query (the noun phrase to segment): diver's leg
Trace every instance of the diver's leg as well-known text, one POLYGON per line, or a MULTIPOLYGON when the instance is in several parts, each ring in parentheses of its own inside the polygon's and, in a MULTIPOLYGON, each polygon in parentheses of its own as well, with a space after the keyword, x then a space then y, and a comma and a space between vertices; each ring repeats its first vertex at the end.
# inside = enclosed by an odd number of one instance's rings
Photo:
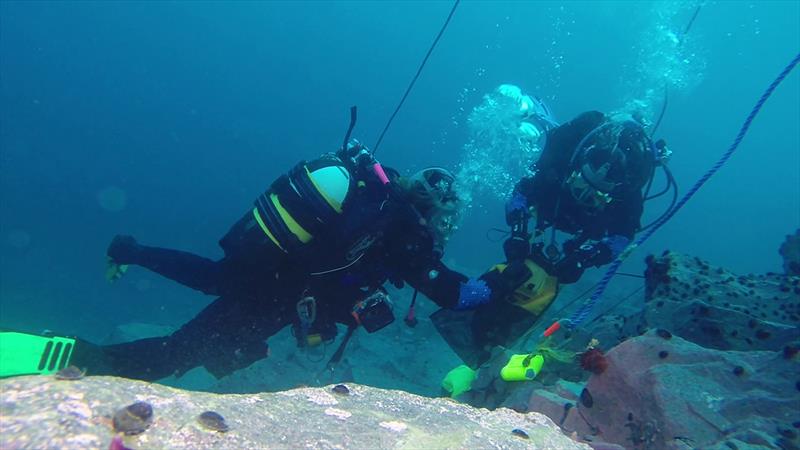
POLYGON ((291 309, 269 300, 244 297, 221 297, 214 301, 197 316, 168 337, 151 338, 107 346, 85 345, 76 347, 73 356, 74 363, 80 367, 87 367, 90 374, 104 374, 152 381, 174 374, 178 376, 195 367, 203 365, 218 379, 267 356, 266 340, 292 321, 291 309))
POLYGON ((133 237, 118 235, 112 241, 108 248, 107 254, 114 263, 120 265, 127 265, 132 264, 144 267, 163 276, 186 286, 210 295, 216 295, 220 294, 224 269, 222 261, 215 261, 191 253, 170 249, 145 246, 137 243, 133 237))
POLYGON ((78 339, 74 348, 71 361, 73 365, 86 370, 89 375, 109 375, 148 381, 152 381, 169 376, 179 370, 180 365, 189 361, 175 359, 168 345, 169 337, 155 337, 119 344, 104 346, 78 339))
POLYGON ((173 336, 182 341, 196 342, 201 341, 203 345, 191 345, 196 353, 196 357, 216 378, 220 378, 268 356, 268 347, 266 340, 291 323, 297 314, 293 304, 270 297, 246 296, 212 306, 205 310, 194 320, 176 332, 173 336))

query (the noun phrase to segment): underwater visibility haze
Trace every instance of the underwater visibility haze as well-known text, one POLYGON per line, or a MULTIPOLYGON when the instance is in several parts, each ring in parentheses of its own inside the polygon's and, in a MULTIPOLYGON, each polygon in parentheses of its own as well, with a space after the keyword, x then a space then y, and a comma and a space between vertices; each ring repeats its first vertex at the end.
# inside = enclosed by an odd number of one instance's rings
MULTIPOLYGON (((0 329, 78 337, 101 345, 172 333, 215 299, 134 265, 116 282, 106 280, 107 249, 114 235, 133 235, 141 244, 179 249, 216 260, 224 256, 218 242, 273 182, 298 163, 341 148, 353 104, 359 109, 352 137, 372 148, 454 5, 444 1, 107 2, 5 1, 0 2, 0 329)), ((793 1, 541 1, 463 1, 458 7, 374 155, 382 165, 407 176, 432 165, 454 172, 462 209, 442 259, 448 267, 475 278, 504 260, 505 205, 519 179, 530 176, 546 142, 540 124, 520 123, 520 108, 545 108, 555 127, 590 111, 635 118, 655 140, 663 139, 670 153, 667 163, 681 197, 720 159, 765 89, 800 51, 800 3, 793 1)), ((584 430, 568 409, 537 409, 532 386, 543 389, 567 382, 576 393, 572 402, 588 411, 599 402, 626 401, 618 384, 599 381, 637 352, 626 348, 641 339, 672 344, 657 351, 652 365, 701 357, 749 370, 765 363, 763 391, 788 387, 787 398, 765 414, 764 448, 797 448, 800 423, 797 350, 800 343, 800 287, 785 262, 793 254, 800 262, 800 237, 790 238, 800 227, 800 73, 790 71, 761 109, 735 153, 652 237, 629 254, 582 326, 541 344, 545 375, 488 393, 479 370, 473 394, 447 393, 473 406, 544 412, 567 433, 584 430), (779 363, 766 363, 770 351, 782 355, 779 363), (658 302, 675 307, 667 312, 653 309, 658 302), (749 344, 734 340, 752 332, 749 344)), ((404 324, 414 289, 388 287, 396 321, 373 335, 357 329, 333 376, 323 370, 347 331, 340 325, 335 342, 300 349, 289 327, 269 339, 269 357, 219 379, 201 367, 161 381, 174 387, 222 393, 264 392, 344 382, 401 390, 432 397, 442 395, 442 380, 463 362, 428 319, 439 307, 420 293, 415 301, 417 327, 404 324)), ((562 284, 552 305, 514 350, 531 352, 545 327, 574 313, 606 271, 608 266, 588 269, 576 283, 562 284)), ((608 430, 604 438, 628 448, 675 448, 660 432, 673 426, 664 412, 657 433, 631 418, 624 437, 608 430)), ((654 222, 671 207, 672 192, 645 203, 642 226, 654 222)), ((726 391, 709 392, 728 424, 726 391)), ((772 405, 743 390, 738 404, 772 405)), ((667 187, 665 175, 657 170, 651 192, 667 187)), ((710 437, 693 449, 723 442, 725 437, 710 437)), ((488 369, 499 373, 496 348, 488 369)), ((762 423, 743 413, 739 420, 762 423)))

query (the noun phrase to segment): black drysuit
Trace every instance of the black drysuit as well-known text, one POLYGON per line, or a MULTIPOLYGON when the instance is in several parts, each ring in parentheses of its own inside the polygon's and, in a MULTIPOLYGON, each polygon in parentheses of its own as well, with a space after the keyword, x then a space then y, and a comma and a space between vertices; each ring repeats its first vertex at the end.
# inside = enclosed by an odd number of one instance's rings
POLYGON ((93 374, 109 374, 136 379, 155 380, 202 365, 219 378, 267 356, 266 339, 297 320, 296 302, 308 294, 316 298, 318 320, 322 326, 338 323, 353 325, 352 306, 390 280, 398 285, 405 281, 444 308, 453 308, 458 300, 460 286, 467 278, 442 265, 431 235, 404 200, 387 194, 385 187, 368 182, 362 192, 343 206, 347 223, 316 237, 302 249, 292 254, 281 251, 271 243, 251 213, 246 214, 219 242, 226 256, 217 262, 185 252, 134 244, 112 256, 117 263, 139 265, 202 292, 220 297, 171 335, 100 347, 83 342, 76 346, 73 360, 80 366, 88 366, 93 374))
MULTIPOLYGON (((580 247, 586 241, 597 241, 598 251, 591 260, 591 265, 599 266, 609 263, 613 259, 612 252, 600 242, 604 237, 621 236, 631 241, 639 227, 644 203, 641 191, 642 177, 651 177, 651 169, 646 162, 630 161, 645 169, 632 174, 638 179, 625 180, 631 188, 615 194, 613 200, 600 210, 589 208, 578 203, 565 186, 565 181, 576 169, 571 162, 576 149, 584 137, 606 121, 606 115, 596 111, 589 111, 570 121, 549 131, 545 147, 534 168, 535 176, 523 178, 515 187, 515 191, 525 197, 527 205, 535 208, 537 235, 550 227, 575 236, 572 240, 565 243, 562 258, 554 263, 542 254, 542 245, 534 245, 531 254, 533 259, 563 283, 575 282, 585 269, 579 253, 580 247)), ((620 147, 626 149, 647 140, 641 129, 624 132, 620 138, 620 147)))

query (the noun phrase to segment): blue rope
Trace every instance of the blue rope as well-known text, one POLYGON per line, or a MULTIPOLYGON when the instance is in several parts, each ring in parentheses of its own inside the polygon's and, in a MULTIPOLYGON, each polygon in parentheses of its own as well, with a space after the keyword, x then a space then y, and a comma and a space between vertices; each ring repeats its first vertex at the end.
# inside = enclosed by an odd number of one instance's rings
POLYGON ((588 317, 595 305, 602 296, 610 281, 616 273, 624 260, 632 251, 647 240, 682 208, 695 193, 728 161, 747 133, 753 121, 778 85, 784 80, 800 61, 800 53, 798 53, 764 92, 744 122, 732 144, 717 162, 702 176, 673 208, 644 233, 619 256, 611 265, 599 283, 589 300, 566 321, 566 325, 570 328, 576 327, 588 317))

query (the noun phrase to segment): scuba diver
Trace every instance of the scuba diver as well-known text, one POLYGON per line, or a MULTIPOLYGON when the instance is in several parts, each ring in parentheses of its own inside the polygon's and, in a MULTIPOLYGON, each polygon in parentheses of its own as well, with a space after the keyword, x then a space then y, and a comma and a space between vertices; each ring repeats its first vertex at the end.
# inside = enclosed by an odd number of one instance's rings
POLYGON ((503 101, 497 104, 511 112, 514 134, 543 149, 532 169, 533 175, 519 180, 506 204, 506 220, 511 229, 510 237, 503 244, 506 261, 483 275, 481 279, 491 281, 494 276, 527 280, 513 289, 506 301, 486 303, 471 311, 438 310, 431 318, 438 331, 469 368, 475 369, 488 360, 494 347, 508 347, 534 325, 556 298, 560 284, 576 283, 587 267, 608 264, 623 252, 641 226, 640 221, 645 200, 659 196, 673 187, 673 205, 677 191, 671 174, 664 163, 670 154, 663 141, 653 142, 645 131, 643 123, 627 115, 608 116, 598 111, 586 112, 560 126, 541 98, 526 95, 515 85, 501 85, 495 91, 503 101), (657 166, 663 167, 669 185, 662 192, 648 197, 657 166), (559 245, 556 231, 571 234, 572 238, 559 245), (534 232, 529 234, 528 225, 532 218, 535 224, 534 232), (549 239, 544 239, 549 227, 549 239))
POLYGON ((622 253, 639 230, 643 207, 657 167, 663 166, 672 187, 672 178, 663 163, 669 153, 663 140, 653 143, 641 122, 628 115, 609 116, 597 111, 589 111, 564 124, 548 130, 543 151, 533 168, 533 176, 524 178, 518 182, 506 206, 506 220, 511 229, 511 235, 502 246, 509 262, 530 258, 561 283, 575 283, 588 267, 598 267, 609 263, 622 253), (557 230, 573 236, 559 245, 556 236, 557 230), (536 224, 533 233, 527 232, 530 219, 536 224), (549 237, 544 236, 549 227, 549 237))
POLYGON ((384 169, 368 149, 348 136, 340 150, 309 162, 301 162, 274 182, 219 242, 225 257, 216 261, 182 251, 141 245, 131 236, 116 236, 108 247, 109 279, 116 279, 131 265, 138 265, 204 293, 219 297, 170 336, 149 338, 118 344, 101 346, 77 339, 2 333, 3 347, 14 344, 31 352, 1 352, 4 358, 15 354, 19 361, 4 360, 1 376, 29 373, 48 373, 65 365, 66 360, 96 375, 105 374, 153 381, 203 365, 217 379, 267 356, 267 339, 290 324, 301 347, 334 340, 337 322, 348 327, 345 343, 358 326, 374 333, 394 320, 391 303, 382 287, 387 280, 400 288, 406 282, 444 308, 464 310, 507 297, 522 281, 496 273, 484 279, 471 279, 446 267, 441 261, 445 243, 457 225, 461 202, 454 187, 455 177, 443 168, 427 168, 406 179, 390 168, 384 169))

